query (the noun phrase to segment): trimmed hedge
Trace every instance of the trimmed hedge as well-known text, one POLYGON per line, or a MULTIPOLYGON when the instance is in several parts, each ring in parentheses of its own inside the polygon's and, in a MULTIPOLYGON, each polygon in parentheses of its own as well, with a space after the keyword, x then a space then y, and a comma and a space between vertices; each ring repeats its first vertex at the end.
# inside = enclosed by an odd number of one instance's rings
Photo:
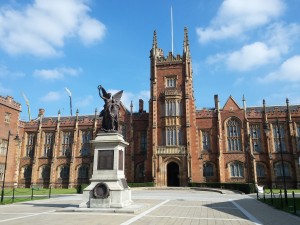
POLYGON ((143 183, 128 183, 128 186, 131 187, 154 187, 154 182, 147 182, 143 183))
POLYGON ((88 186, 90 185, 88 184, 81 184, 76 187, 77 194, 82 194, 84 189, 88 186))
POLYGON ((193 182, 188 185, 191 187, 202 187, 219 188, 224 189, 235 190, 240 191, 246 194, 254 193, 255 191, 255 185, 252 183, 220 183, 216 182, 206 183, 195 183, 193 182))

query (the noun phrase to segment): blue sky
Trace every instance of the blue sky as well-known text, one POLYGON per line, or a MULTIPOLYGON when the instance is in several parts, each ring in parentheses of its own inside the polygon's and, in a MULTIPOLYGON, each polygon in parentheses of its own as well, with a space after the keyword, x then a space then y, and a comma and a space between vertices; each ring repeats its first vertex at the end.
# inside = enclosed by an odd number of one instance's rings
POLYGON ((103 103, 98 94, 97 86, 101 84, 110 91, 125 90, 122 99, 127 109, 132 99, 135 112, 138 107, 138 99, 142 97, 148 109, 150 68, 149 53, 152 45, 153 31, 157 31, 158 45, 167 54, 172 49, 170 9, 172 5, 173 16, 174 54, 182 54, 184 26, 188 27, 193 67, 194 87, 197 109, 214 106, 213 95, 218 94, 222 107, 230 95, 241 105, 243 93, 249 106, 262 106, 262 99, 266 99, 267 105, 284 105, 287 96, 292 104, 300 104, 300 18, 299 14, 300 0, 209 0, 191 0, 187 1, 177 0, 129 0, 125 1, 115 0, 106 1, 98 0, 2 0, 0 4, 0 95, 4 96, 9 95, 22 105, 21 120, 29 120, 23 92, 29 101, 32 118, 37 118, 38 108, 44 108, 47 116, 56 116, 59 109, 64 117, 70 114, 68 94, 65 90, 66 86, 72 93, 73 115, 78 108, 80 115, 93 114, 95 109, 101 110, 103 103))

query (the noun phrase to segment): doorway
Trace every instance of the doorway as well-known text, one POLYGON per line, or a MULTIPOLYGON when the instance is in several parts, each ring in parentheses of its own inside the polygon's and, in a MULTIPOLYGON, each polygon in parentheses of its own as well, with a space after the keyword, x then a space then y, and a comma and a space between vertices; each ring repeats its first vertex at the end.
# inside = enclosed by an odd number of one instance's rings
POLYGON ((170 162, 167 166, 167 186, 176 187, 178 187, 180 185, 179 178, 179 166, 178 164, 174 162, 170 162))

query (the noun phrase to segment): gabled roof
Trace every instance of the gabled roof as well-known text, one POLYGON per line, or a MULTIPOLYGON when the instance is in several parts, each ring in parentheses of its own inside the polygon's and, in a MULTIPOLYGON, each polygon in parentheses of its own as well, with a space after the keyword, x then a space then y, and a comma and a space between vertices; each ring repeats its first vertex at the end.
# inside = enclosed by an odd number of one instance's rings
POLYGON ((234 110, 238 110, 242 109, 240 107, 236 102, 231 95, 230 95, 223 108, 223 110, 230 110, 230 111, 234 110))

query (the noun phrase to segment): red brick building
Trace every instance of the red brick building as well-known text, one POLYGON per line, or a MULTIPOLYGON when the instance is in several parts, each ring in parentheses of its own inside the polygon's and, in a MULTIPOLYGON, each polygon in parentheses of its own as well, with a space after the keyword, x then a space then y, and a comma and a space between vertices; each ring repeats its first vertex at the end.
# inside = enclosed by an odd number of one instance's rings
POLYGON ((4 178, 5 176, 5 186, 10 186, 17 185, 18 179, 19 173, 18 175, 19 159, 18 150, 20 145, 19 141, 15 137, 19 135, 18 125, 19 127, 19 117, 21 110, 21 105, 15 101, 11 96, 4 97, 0 96, 0 181, 2 186, 4 178))
MULTIPOLYGON (((163 50, 159 48, 155 31, 150 55, 150 89, 149 112, 144 111, 143 103, 140 99, 139 112, 134 112, 122 106, 120 113, 120 131, 129 145, 126 149, 125 172, 128 182, 154 182, 156 186, 186 186, 190 182, 239 182, 246 183, 250 182, 268 186, 279 187, 283 185, 283 173, 288 187, 300 187, 300 105, 289 105, 288 98, 283 106, 269 106, 263 101, 261 107, 247 107, 245 99, 240 107, 230 95, 224 106, 220 106, 218 96, 214 96, 214 108, 197 110, 195 106, 195 99, 193 85, 192 63, 187 30, 185 28, 183 40, 183 54, 174 56, 171 51, 165 56, 163 50)), ((101 127, 101 120, 97 111, 92 115, 79 116, 78 111, 75 116, 61 117, 59 112, 57 117, 46 117, 44 110, 40 110, 38 118, 29 122, 19 122, 21 140, 19 160, 16 165, 18 171, 14 172, 17 176, 18 186, 30 186, 30 185, 67 187, 89 182, 91 176, 93 159, 93 148, 89 141, 95 138, 101 127)), ((16 177, 10 172, 9 179, 14 182, 16 177)))

